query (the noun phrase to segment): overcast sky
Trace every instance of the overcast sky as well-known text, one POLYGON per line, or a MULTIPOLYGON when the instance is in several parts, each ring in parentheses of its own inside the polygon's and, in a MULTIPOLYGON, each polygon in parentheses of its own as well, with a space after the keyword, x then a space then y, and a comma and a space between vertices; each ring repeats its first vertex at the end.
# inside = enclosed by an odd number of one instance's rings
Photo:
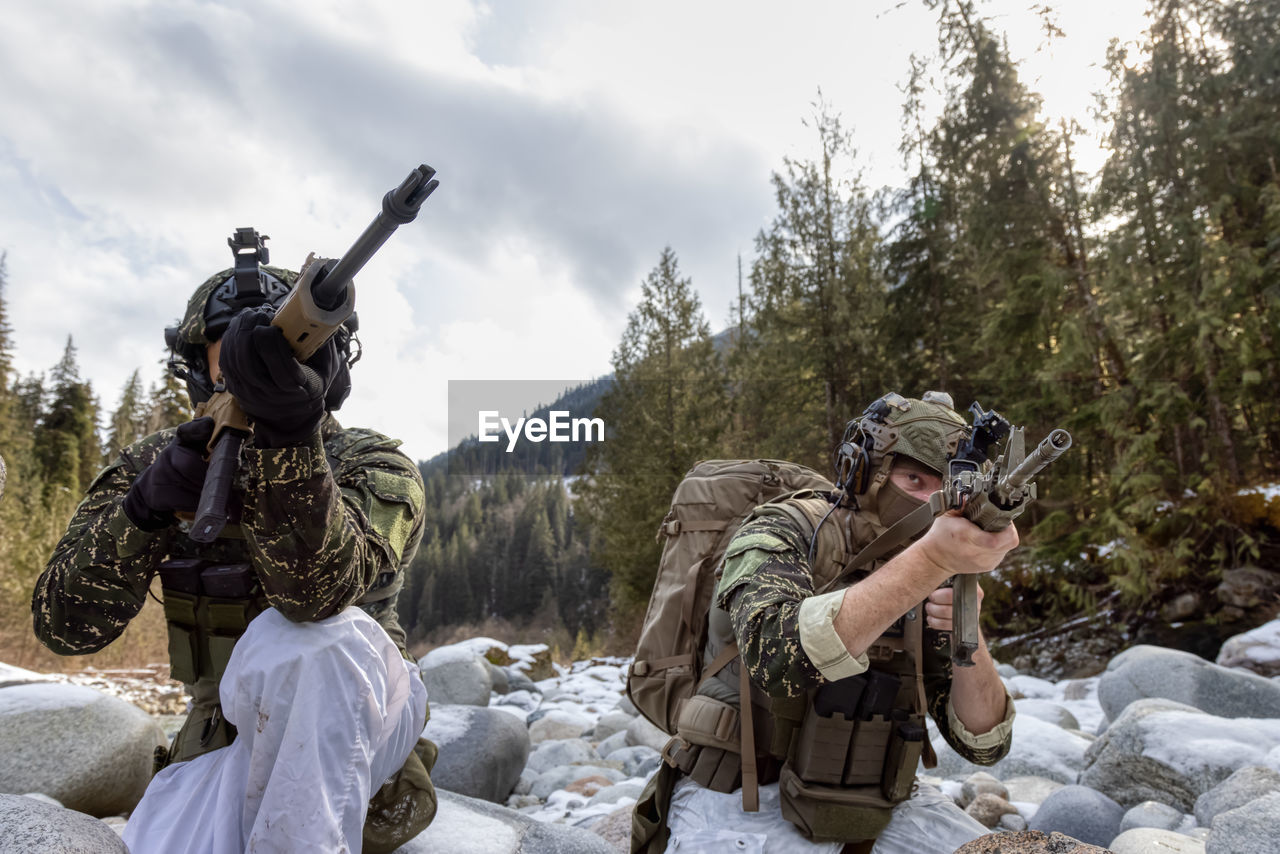
MULTIPOLYGON (((816 137, 803 123, 819 90, 853 133, 870 186, 898 185, 901 90, 911 54, 933 55, 936 21, 920 2, 694 2, 310 0, 44 0, 9 4, 0 27, 0 245, 8 254, 8 309, 21 373, 48 371, 72 334, 83 370, 109 413, 131 371, 140 367, 148 385, 160 376, 164 327, 176 320, 197 283, 231 263, 226 239, 236 227, 252 226, 269 235, 272 263, 296 268, 309 251, 339 256, 376 213, 382 195, 422 161, 437 169, 441 185, 415 223, 401 229, 356 281, 365 358, 354 370, 355 390, 340 418, 402 438, 415 459, 445 450, 448 380, 585 380, 605 373, 642 281, 668 244, 695 285, 714 330, 727 326, 739 252, 749 264, 754 236, 775 214, 769 177, 786 156, 811 157, 816 137)), ((993 2, 979 6, 1007 36, 1027 83, 1044 95, 1046 116, 1088 119, 1109 39, 1134 40, 1145 25, 1141 0, 1064 1, 1055 19, 1067 36, 1046 49, 1031 2, 993 2)))

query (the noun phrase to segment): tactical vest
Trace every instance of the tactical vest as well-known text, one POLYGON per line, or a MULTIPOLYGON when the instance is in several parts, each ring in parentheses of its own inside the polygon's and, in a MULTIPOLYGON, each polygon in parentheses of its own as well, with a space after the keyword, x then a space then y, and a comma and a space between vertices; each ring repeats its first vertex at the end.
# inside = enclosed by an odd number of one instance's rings
MULTIPOLYGON (((755 798, 754 784, 779 781, 783 815, 814 841, 853 842, 874 839, 888 822, 894 805, 910 797, 922 750, 929 768, 934 762, 927 738, 923 678, 923 602, 893 625, 866 651, 871 665, 865 673, 824 685, 797 698, 770 698, 747 680, 727 612, 711 604, 703 679, 696 694, 681 708, 676 735, 663 751, 666 761, 711 790, 733 793, 741 784, 747 809, 755 798), (745 690, 751 699, 745 707, 740 700, 745 690)), ((807 540, 819 530, 811 563, 815 593, 828 592, 854 557, 885 530, 872 515, 839 508, 826 517, 832 506, 823 494, 806 491, 756 509, 756 515, 781 514, 794 521, 807 540)))
MULTIPOLYGON (((237 731, 221 715, 219 686, 235 645, 246 630, 250 621, 269 607, 240 526, 233 520, 213 543, 201 544, 182 534, 175 541, 183 552, 158 565, 167 630, 171 677, 185 684, 192 698, 190 714, 167 751, 157 750, 156 771, 168 764, 188 760, 231 743, 237 731)), ((395 615, 395 597, 403 585, 403 573, 390 570, 383 572, 355 604, 379 622, 407 658, 404 634, 395 615)), ((331 470, 338 472, 343 464, 328 442, 342 430, 331 416, 325 423, 326 456, 331 470)))
MULTIPOLYGON (((235 728, 221 717, 219 686, 237 640, 245 633, 250 621, 270 606, 257 575, 248 561, 248 550, 238 526, 229 525, 218 542, 207 548, 191 542, 189 550, 200 557, 183 557, 164 561, 158 566, 167 629, 171 677, 184 683, 192 697, 192 710, 160 765, 183 761, 229 744, 235 738, 235 728)), ((399 630, 397 622, 389 626, 384 616, 394 616, 392 603, 403 582, 402 575, 386 571, 356 604, 385 626, 399 630)))

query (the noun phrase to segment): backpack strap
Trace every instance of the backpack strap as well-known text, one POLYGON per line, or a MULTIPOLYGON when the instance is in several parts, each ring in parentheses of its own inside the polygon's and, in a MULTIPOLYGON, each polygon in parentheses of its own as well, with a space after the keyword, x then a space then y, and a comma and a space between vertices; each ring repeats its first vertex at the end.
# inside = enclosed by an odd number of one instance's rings
POLYGON ((745 662, 740 660, 740 713, 742 793, 743 811, 748 812, 759 812, 758 774, 754 742, 753 705, 751 697, 751 686, 745 662))
POLYGON ((755 750, 754 727, 750 680, 745 662, 740 659, 738 644, 734 641, 725 646, 703 673, 708 677, 716 674, 736 658, 739 659, 740 676, 739 689, 740 754, 743 810, 749 812, 759 812, 758 773, 755 750))

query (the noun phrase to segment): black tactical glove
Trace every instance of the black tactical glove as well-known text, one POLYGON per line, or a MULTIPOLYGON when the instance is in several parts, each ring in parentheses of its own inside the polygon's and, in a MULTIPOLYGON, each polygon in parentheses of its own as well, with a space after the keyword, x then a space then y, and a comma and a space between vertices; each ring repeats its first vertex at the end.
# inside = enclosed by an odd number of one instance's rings
POLYGON ((204 417, 180 425, 174 438, 153 463, 139 474, 124 497, 122 507, 127 517, 139 528, 148 531, 158 531, 177 522, 173 511, 193 512, 197 509, 208 465, 204 455, 215 424, 212 418, 204 417))
POLYGON ((304 365, 296 360, 282 331, 271 325, 272 312, 256 308, 243 311, 232 320, 221 340, 219 363, 227 390, 236 397, 245 413, 253 420, 256 445, 261 448, 275 448, 303 442, 317 431, 325 413, 326 401, 338 396, 339 404, 350 386, 348 369, 331 337, 304 365))

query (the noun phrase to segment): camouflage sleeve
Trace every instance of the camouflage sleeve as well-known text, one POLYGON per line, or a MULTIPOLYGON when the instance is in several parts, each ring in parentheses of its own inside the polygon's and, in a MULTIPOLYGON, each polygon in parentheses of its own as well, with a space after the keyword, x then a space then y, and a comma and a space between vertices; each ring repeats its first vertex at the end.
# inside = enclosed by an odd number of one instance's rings
POLYGON ((1013 702, 1006 700, 1006 718, 989 733, 976 735, 969 732, 955 715, 950 702, 951 695, 952 663, 950 659, 950 645, 946 634, 926 628, 924 640, 925 651, 924 676, 928 709, 946 743, 967 761, 986 766, 994 765, 1008 754, 1012 741, 1013 702))
POLYGON ((150 464, 172 437, 172 431, 163 431, 135 443, 99 474, 82 500, 34 589, 32 604, 34 633, 45 646, 61 655, 85 654, 100 650, 120 635, 141 608, 156 567, 165 552, 168 532, 149 533, 136 528, 124 513, 120 504, 137 474, 150 464))
POLYGON ((303 445, 272 449, 246 448, 247 478, 243 524, 245 536, 268 601, 290 619, 301 622, 323 619, 364 598, 371 590, 381 589, 393 595, 398 586, 402 561, 408 557, 421 534, 424 496, 420 473, 410 460, 394 449, 396 443, 367 431, 344 431, 341 453, 333 472, 319 435, 303 445), (347 433, 365 438, 347 442, 347 433))
POLYGON ((800 644, 800 603, 814 593, 806 549, 798 532, 780 516, 766 516, 751 520, 740 529, 727 548, 724 570, 716 595, 717 604, 728 611, 742 658, 754 683, 772 697, 794 697, 826 681, 800 644))

